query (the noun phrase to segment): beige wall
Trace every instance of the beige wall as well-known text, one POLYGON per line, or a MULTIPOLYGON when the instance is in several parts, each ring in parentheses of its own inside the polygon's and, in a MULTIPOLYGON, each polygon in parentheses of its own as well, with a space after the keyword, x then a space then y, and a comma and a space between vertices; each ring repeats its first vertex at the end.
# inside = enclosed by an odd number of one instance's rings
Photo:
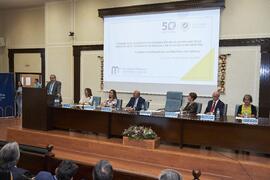
POLYGON ((45 27, 44 20, 44 7, 39 7, 37 8, 26 9, 12 10, 6 10, 4 13, 4 20, 5 34, 7 46, 9 48, 27 48, 44 47, 44 31, 45 27))
POLYGON ((270 37, 270 24, 265 21, 265 17, 270 17, 270 0, 226 0, 226 7, 223 11, 221 15, 221 39, 237 38, 241 38, 270 37))
POLYGON ((58 1, 56 2, 50 2, 45 5, 45 22, 46 26, 45 31, 46 40, 45 44, 46 48, 46 79, 48 82, 50 74, 55 74, 58 80, 62 81, 62 93, 64 102, 73 102, 73 58, 72 49, 73 39, 67 35, 70 31, 74 31, 73 20, 73 5, 72 1, 58 1))
MULTIPOLYGON (((103 8, 134 5, 150 3, 168 2, 176 0, 89 0, 62 0, 64 1, 49 2, 43 7, 8 11, 4 12, 4 33, 7 40, 7 48, 46 47, 46 80, 48 80, 49 74, 53 73, 57 75, 57 78, 63 82, 63 96, 64 102, 72 102, 73 96, 73 64, 72 45, 95 44, 103 44, 103 20, 98 17, 98 9, 103 8), (75 31, 75 39, 68 36, 68 31, 75 31)), ((265 22, 265 17, 270 17, 270 0, 226 0, 226 7, 221 14, 221 39, 238 38, 270 37, 270 24, 265 22)), ((237 47, 233 48, 221 48, 219 51, 233 54, 229 58, 227 74, 227 94, 221 97, 230 105, 229 110, 230 114, 233 114, 234 104, 238 103, 244 93, 251 93, 254 97, 256 105, 258 102, 258 95, 259 69, 260 55, 258 47, 237 47), (246 79, 245 88, 237 82, 243 82, 243 78, 246 79), (245 72, 253 72, 246 76, 245 72)), ((100 95, 104 98, 107 96, 99 89, 100 77, 100 65, 97 56, 102 55, 102 51, 98 52, 85 52, 82 56, 82 60, 83 66, 81 74, 83 76, 81 80, 83 86, 89 86, 93 88, 93 93, 100 95)), ((151 96, 146 96, 146 99, 152 99, 151 107, 155 109, 164 106, 165 96, 153 95, 151 96)), ((7 52, 5 48, 4 55, 4 60, 1 61, 0 71, 7 70, 7 52)), ((119 94, 118 96, 124 99, 125 104, 128 100, 131 94, 119 94)), ((206 103, 209 98, 199 98, 198 101, 206 103)), ((0 61, 1 59, 1 49, 0 51, 0 61)))
POLYGON ((4 58, 2 60, 1 66, 0 68, 1 72, 8 72, 8 49, 13 48, 40 48, 44 47, 45 32, 44 13, 44 7, 37 7, 35 8, 6 10, 2 12, 3 26, 3 35, 6 41, 6 46, 3 50, 3 54, 4 58))
POLYGON ((4 32, 3 19, 3 12, 0 11, 0 36, 2 36, 4 32))

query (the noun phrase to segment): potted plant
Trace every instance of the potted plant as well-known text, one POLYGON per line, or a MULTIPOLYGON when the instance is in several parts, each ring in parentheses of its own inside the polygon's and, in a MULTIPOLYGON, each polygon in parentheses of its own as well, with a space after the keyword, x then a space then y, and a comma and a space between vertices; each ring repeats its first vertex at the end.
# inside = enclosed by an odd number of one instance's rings
POLYGON ((154 131, 150 128, 149 128, 142 126, 130 126, 127 130, 126 128, 122 134, 123 136, 123 144, 126 145, 140 147, 146 148, 153 149, 158 147, 160 143, 160 139, 154 131))

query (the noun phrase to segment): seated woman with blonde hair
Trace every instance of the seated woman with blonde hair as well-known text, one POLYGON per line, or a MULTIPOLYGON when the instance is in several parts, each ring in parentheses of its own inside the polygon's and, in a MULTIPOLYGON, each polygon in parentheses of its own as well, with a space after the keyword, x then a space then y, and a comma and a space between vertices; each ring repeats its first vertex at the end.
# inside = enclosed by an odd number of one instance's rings
POLYGON ((86 105, 90 104, 91 106, 93 102, 93 99, 92 92, 90 88, 85 88, 84 91, 84 96, 80 99, 79 104, 86 105))
POLYGON ((252 96, 247 94, 243 98, 243 104, 239 106, 237 114, 237 116, 241 117, 245 117, 252 118, 257 116, 257 110, 255 106, 251 104, 252 102, 252 96))

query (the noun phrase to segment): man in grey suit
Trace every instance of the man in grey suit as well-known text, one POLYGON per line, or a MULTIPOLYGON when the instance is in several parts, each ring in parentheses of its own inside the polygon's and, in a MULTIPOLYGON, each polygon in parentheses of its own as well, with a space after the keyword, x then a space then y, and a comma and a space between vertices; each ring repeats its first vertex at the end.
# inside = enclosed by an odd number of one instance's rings
POLYGON ((46 86, 47 95, 56 96, 57 96, 61 99, 59 100, 62 101, 61 94, 61 82, 56 80, 56 75, 52 74, 50 76, 50 80, 46 86))

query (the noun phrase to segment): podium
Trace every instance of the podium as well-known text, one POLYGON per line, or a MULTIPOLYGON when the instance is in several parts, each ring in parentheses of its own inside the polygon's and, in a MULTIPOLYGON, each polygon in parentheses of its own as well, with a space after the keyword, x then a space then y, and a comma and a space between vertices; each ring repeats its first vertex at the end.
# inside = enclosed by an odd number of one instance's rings
POLYGON ((22 113, 23 111, 22 120, 22 127, 25 128, 37 130, 49 130, 50 128, 50 121, 49 114, 50 116, 48 105, 48 100, 49 102, 51 98, 47 98, 46 91, 46 89, 42 88, 23 88, 23 92, 22 109, 23 107, 22 113))

